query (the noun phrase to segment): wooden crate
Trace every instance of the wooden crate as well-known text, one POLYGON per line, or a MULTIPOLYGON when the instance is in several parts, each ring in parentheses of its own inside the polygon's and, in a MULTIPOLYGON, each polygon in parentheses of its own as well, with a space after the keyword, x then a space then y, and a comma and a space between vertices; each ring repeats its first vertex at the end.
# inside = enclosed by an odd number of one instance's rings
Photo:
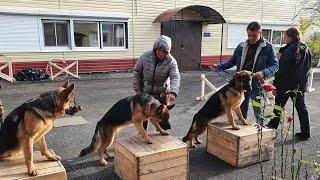
POLYGON ((60 161, 50 161, 38 151, 34 152, 34 164, 37 169, 39 173, 37 176, 29 176, 27 173, 27 168, 25 164, 24 155, 22 154, 15 157, 11 157, 2 161, 0 161, 0 179, 2 180, 25 179, 42 180, 55 180, 59 179, 60 180, 67 179, 66 172, 65 168, 63 166, 60 161))
POLYGON ((124 139, 116 139, 115 144, 115 153, 114 164, 115 172, 121 179, 128 180, 140 180, 148 179, 152 180, 161 179, 187 179, 188 175, 188 161, 189 157, 187 145, 184 143, 170 136, 155 135, 151 135, 152 140, 153 144, 148 144, 143 141, 142 137, 139 136, 131 137, 124 139))
MULTIPOLYGON (((237 123, 241 130, 233 130, 230 124, 226 122, 215 122, 208 125, 207 136, 207 144, 206 146, 207 152, 232 165, 236 167, 241 167, 260 162, 259 157, 258 139, 257 134, 258 130, 257 127, 241 125, 239 121, 237 123)), ((272 155, 274 147, 275 131, 270 129, 263 128, 262 132, 261 149, 261 160, 265 161, 270 159, 272 155)))

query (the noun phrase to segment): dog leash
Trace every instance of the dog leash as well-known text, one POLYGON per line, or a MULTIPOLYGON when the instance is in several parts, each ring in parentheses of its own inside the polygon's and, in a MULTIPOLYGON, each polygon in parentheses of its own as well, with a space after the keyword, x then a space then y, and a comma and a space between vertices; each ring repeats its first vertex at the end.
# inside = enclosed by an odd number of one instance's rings
POLYGON ((226 77, 226 76, 221 73, 222 72, 223 72, 228 75, 232 75, 230 73, 224 70, 217 66, 215 71, 213 72, 216 72, 220 77, 224 79, 228 82, 230 81, 230 79, 226 77))

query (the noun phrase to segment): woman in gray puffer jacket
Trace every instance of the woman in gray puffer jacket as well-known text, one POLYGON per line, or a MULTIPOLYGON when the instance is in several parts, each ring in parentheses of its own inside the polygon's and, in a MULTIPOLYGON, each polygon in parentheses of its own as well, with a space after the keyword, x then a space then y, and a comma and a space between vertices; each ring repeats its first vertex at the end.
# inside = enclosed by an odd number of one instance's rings
MULTIPOLYGON (((178 66, 176 61, 174 57, 170 54, 171 46, 171 38, 161 35, 155 42, 152 50, 143 53, 137 61, 134 67, 133 85, 134 89, 137 94, 144 92, 152 95, 161 102, 165 104, 165 100, 159 100, 161 95, 165 94, 167 100, 172 101, 176 98, 179 92, 180 82, 180 78, 178 66), (166 84, 168 77, 170 80, 170 86, 166 84)), ((144 123, 144 128, 147 129, 147 120, 144 123)))

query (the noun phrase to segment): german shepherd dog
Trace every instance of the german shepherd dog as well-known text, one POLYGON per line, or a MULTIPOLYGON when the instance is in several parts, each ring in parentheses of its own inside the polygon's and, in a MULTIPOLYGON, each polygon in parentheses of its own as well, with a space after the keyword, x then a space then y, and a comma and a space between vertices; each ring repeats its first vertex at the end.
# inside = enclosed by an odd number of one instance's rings
POLYGON ((132 96, 122 99, 115 104, 111 108, 103 117, 100 121, 98 121, 92 141, 89 147, 86 148, 81 151, 80 156, 84 156, 90 153, 93 153, 97 151, 100 157, 100 165, 106 165, 107 163, 106 158, 112 157, 107 153, 107 148, 110 147, 116 137, 121 129, 133 123, 141 136, 143 137, 145 142, 151 144, 152 140, 145 131, 142 126, 142 121, 150 120, 151 122, 162 135, 168 135, 168 133, 164 131, 171 128, 169 121, 169 110, 175 106, 173 105, 167 106, 162 104, 152 96, 148 94, 143 93, 138 95, 132 96))
POLYGON ((252 73, 246 70, 238 72, 234 75, 232 80, 218 91, 210 97, 203 107, 199 111, 199 112, 194 115, 193 119, 192 124, 186 136, 182 139, 183 143, 189 140, 189 147, 194 148, 197 146, 192 142, 194 137, 196 144, 200 144, 198 137, 201 134, 205 131, 209 122, 214 119, 226 114, 229 122, 233 129, 239 130, 239 128, 234 121, 232 113, 232 109, 235 111, 240 121, 244 124, 248 125, 248 122, 244 118, 240 109, 240 106, 245 98, 244 93, 247 90, 251 90, 252 73))
POLYGON ((55 121, 56 117, 63 116, 67 113, 69 114, 73 114, 82 109, 75 102, 75 96, 73 90, 75 85, 73 84, 69 86, 67 81, 63 86, 58 88, 55 90, 42 94, 35 98, 27 101, 15 109, 6 117, 3 125, 0 131, 0 160, 23 152, 28 174, 34 176, 38 174, 38 173, 33 163, 33 144, 36 143, 39 147, 42 154, 52 161, 57 161, 61 159, 60 157, 52 153, 48 150, 45 138, 45 134, 49 132, 55 125, 55 121))

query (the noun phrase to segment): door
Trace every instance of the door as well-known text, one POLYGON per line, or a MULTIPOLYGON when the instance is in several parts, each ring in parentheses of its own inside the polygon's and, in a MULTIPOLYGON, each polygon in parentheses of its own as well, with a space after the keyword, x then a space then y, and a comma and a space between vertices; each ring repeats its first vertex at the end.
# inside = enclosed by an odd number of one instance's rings
POLYGON ((171 21, 162 23, 161 34, 171 37, 172 41, 172 47, 171 51, 172 55, 176 58, 180 71, 186 71, 199 70, 200 66, 201 50, 202 27, 202 23, 193 21, 176 21, 171 21))

